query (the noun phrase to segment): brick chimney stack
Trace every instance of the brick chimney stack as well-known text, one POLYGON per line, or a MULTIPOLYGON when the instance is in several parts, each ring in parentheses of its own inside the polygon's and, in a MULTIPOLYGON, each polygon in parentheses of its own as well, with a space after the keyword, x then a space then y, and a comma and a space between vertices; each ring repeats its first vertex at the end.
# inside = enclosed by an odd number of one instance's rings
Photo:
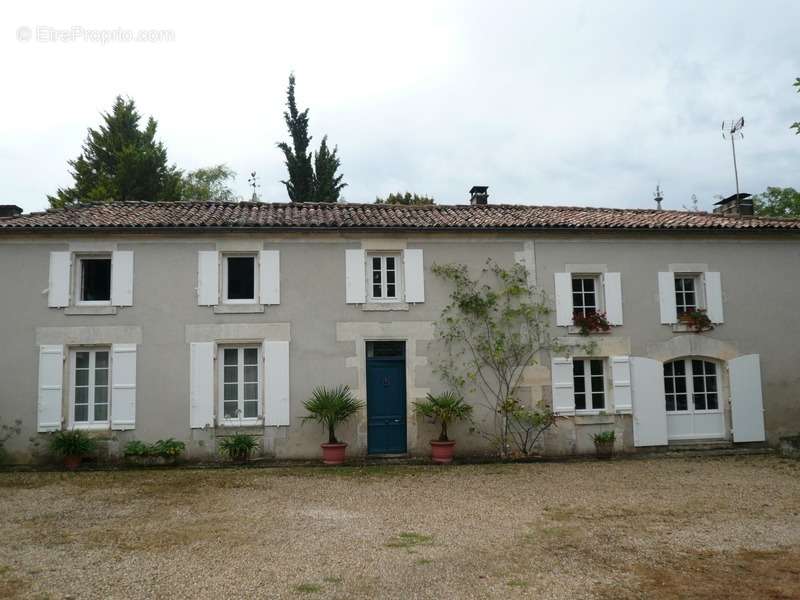
POLYGON ((474 206, 477 205, 486 205, 488 202, 488 186, 473 186, 470 190, 470 204, 474 206))

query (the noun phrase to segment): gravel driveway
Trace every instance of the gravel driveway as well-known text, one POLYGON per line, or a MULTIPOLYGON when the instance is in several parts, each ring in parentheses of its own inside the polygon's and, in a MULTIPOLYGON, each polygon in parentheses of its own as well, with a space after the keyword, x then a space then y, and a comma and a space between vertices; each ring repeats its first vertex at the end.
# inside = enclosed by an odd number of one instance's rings
POLYGON ((449 467, 380 467, 332 469, 252 469, 0 474, 0 597, 39 598, 515 598, 677 598, 800 598, 800 462, 769 456, 740 456, 449 467))

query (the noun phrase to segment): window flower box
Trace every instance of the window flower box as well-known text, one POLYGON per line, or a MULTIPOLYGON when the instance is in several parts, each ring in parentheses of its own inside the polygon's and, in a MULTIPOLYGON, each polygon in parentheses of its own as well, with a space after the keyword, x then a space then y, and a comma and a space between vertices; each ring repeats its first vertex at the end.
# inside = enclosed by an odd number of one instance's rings
POLYGON ((611 326, 606 317, 606 314, 602 312, 594 312, 586 314, 579 312, 575 312, 573 316, 573 323, 579 330, 580 335, 587 336, 592 333, 605 333, 609 331, 611 326))
POLYGON ((705 309, 694 309, 683 313, 678 316, 679 322, 687 327, 691 332, 698 333, 714 330, 714 327, 705 309))

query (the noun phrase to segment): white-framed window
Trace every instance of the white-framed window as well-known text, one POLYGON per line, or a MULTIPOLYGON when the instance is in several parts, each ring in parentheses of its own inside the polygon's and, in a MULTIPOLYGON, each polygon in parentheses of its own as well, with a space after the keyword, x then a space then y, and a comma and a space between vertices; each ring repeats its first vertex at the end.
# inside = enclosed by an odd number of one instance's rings
POLYGON ((697 274, 675 273, 675 280, 676 311, 678 316, 703 308, 701 288, 701 277, 697 274))
POLYGON ((594 275, 590 275, 572 274, 572 292, 573 314, 578 316, 585 317, 601 311, 601 289, 599 276, 594 275))
POLYGON ((219 375, 220 388, 219 393, 219 412, 224 422, 259 422, 263 416, 261 405, 263 376, 261 366, 261 348, 257 345, 243 345, 239 346, 219 346, 218 362, 220 370, 219 375))
POLYGON ((664 378, 666 405, 667 413, 697 413, 720 412, 719 391, 719 370, 715 362, 699 358, 683 358, 664 363, 664 378))
POLYGON ((110 347, 100 348, 75 348, 70 350, 70 420, 72 425, 79 428, 84 427, 108 427, 110 417, 110 384, 111 378, 110 347))
POLYGON ((76 254, 75 259, 76 267, 75 274, 75 292, 74 296, 77 305, 111 305, 111 281, 112 259, 111 254, 76 254))
POLYGON ((400 301, 403 297, 399 254, 367 254, 367 287, 369 299, 376 302, 390 301, 395 302, 400 301))
POLYGON ((252 304, 257 302, 258 278, 257 257, 254 253, 235 254, 224 254, 222 262, 222 282, 223 302, 229 304, 252 304))
POLYGON ((586 358, 573 358, 573 365, 574 402, 576 411, 595 411, 604 410, 606 406, 606 396, 605 363, 604 359, 586 358))

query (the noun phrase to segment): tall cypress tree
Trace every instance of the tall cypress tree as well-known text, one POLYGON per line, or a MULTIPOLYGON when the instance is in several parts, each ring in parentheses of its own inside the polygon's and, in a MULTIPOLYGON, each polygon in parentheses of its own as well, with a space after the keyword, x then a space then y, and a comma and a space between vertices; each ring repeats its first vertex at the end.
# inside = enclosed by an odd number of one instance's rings
POLYGON ((342 182, 343 176, 336 174, 340 165, 340 161, 337 155, 338 148, 335 146, 332 152, 328 149, 327 142, 327 136, 323 136, 319 151, 315 153, 315 165, 314 194, 316 202, 338 202, 341 190, 348 184, 342 182))
POLYGON ((308 149, 311 139, 308 133, 308 108, 299 113, 295 99, 295 78, 293 72, 289 77, 289 84, 287 92, 287 106, 288 110, 284 112, 284 118, 292 140, 292 146, 284 142, 277 145, 283 151, 289 178, 281 182, 286 186, 289 199, 294 202, 308 202, 313 200, 314 178, 311 153, 308 149))
POLYGON ((81 153, 75 160, 68 161, 74 181, 71 187, 58 189, 55 196, 47 196, 52 207, 61 207, 87 202, 103 202, 133 200, 180 200, 181 182, 181 172, 173 165, 168 165, 167 152, 163 143, 155 140, 157 123, 151 116, 143 130, 139 128, 140 115, 136 109, 134 101, 117 96, 111 111, 102 115, 103 123, 97 130, 90 128, 81 153))
POLYGON ((295 78, 293 72, 289 78, 289 85, 287 91, 287 109, 284 113, 284 118, 292 140, 292 145, 283 142, 276 145, 283 151, 289 178, 281 182, 286 186, 289 199, 293 202, 338 202, 341 190, 348 184, 342 183, 342 175, 336 175, 340 164, 336 147, 331 151, 327 144, 327 136, 323 137, 319 150, 313 154, 309 150, 311 138, 308 134, 308 108, 298 112, 295 96, 295 78))

